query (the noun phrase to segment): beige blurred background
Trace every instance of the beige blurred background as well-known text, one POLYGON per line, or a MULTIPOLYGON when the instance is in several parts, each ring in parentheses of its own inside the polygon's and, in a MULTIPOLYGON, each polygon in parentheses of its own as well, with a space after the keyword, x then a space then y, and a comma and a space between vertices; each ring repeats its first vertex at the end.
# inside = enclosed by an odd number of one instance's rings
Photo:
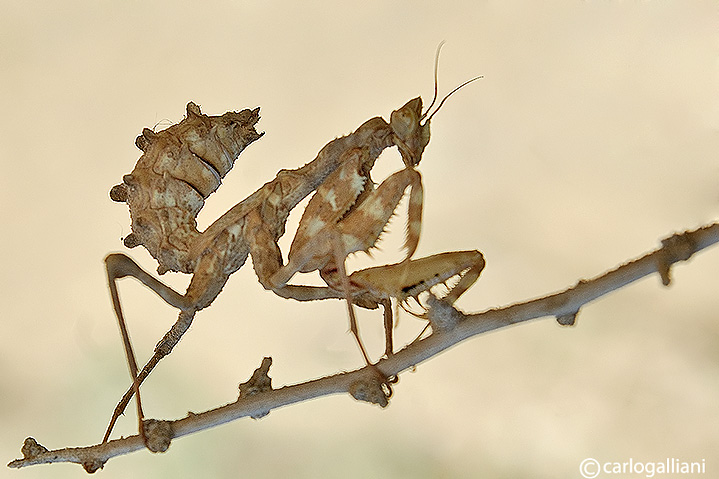
MULTIPOLYGON (((141 128, 181 121, 187 101, 197 102, 208 115, 260 105, 265 136, 247 150, 199 217, 202 228, 284 168, 295 168, 311 160, 325 143, 379 114, 385 117, 415 95, 431 98, 433 55, 438 42, 447 40, 439 66, 442 92, 475 75, 485 76, 450 99, 433 121, 433 136, 421 166, 426 191, 425 218, 418 256, 456 249, 482 249, 489 263, 478 283, 460 302, 465 310, 478 311, 556 291, 656 247, 662 236, 716 220, 719 215, 719 100, 717 96, 719 11, 713 2, 491 2, 367 1, 357 8, 343 2, 215 1, 201 2, 0 2, 0 100, 4 110, 0 124, 1 265, 0 455, 5 463, 17 457, 24 437, 31 435, 50 449, 97 442, 129 378, 106 286, 102 259, 110 251, 125 251, 120 239, 130 232, 127 207, 110 202, 107 192, 131 170, 140 154, 133 143, 141 128)), ((109 461, 102 477, 335 477, 577 477, 580 462, 589 456, 604 461, 706 460, 708 472, 719 469, 719 247, 676 267, 670 289, 653 276, 582 309, 576 328, 561 328, 550 318, 474 338, 403 375, 386 411, 338 395, 284 408, 259 421, 246 419, 175 441, 164 456, 140 452, 109 461)), ((247 264, 208 310, 199 313, 191 331, 143 387, 147 414, 171 419, 229 402, 265 355, 275 358, 270 374, 278 387, 362 365, 341 303, 297 304, 264 291, 247 264)), ((177 315, 153 294, 128 279, 120 287, 136 350, 144 358, 177 315)), ((80 477, 85 473, 75 464, 0 471, 1 477, 80 477)), ((404 218, 395 218, 377 261, 398 261, 404 218)), ((360 328, 375 355, 382 350, 381 322, 376 313, 362 314, 360 328)), ((395 151, 377 161, 376 181, 402 167, 395 151)), ((406 315, 400 318, 398 338, 408 340, 423 325, 406 315)), ((151 272, 157 266, 143 249, 130 254, 151 272)), ((134 433, 135 417, 128 413, 116 434, 134 433)), ((167 274, 164 279, 183 291, 189 277, 167 274)))

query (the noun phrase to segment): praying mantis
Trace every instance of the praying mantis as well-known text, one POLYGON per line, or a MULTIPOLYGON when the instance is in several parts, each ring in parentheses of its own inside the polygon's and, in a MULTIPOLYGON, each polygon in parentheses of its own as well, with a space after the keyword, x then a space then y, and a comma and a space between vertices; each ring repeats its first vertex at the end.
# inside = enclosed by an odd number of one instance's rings
POLYGON ((218 188, 242 151, 264 134, 256 131, 260 108, 207 117, 192 101, 187 106, 187 117, 179 123, 159 132, 145 128, 135 143, 143 152, 133 171, 109 192, 112 199, 129 205, 133 232, 123 240, 126 247, 144 246, 158 263, 158 274, 173 271, 193 274, 185 294, 178 293, 138 266, 129 256, 118 252, 104 258, 113 306, 120 328, 132 383, 115 410, 102 442, 107 442, 116 421, 134 395, 136 399, 139 432, 148 447, 139 386, 162 358, 168 355, 192 323, 195 313, 209 306, 220 293, 230 275, 242 267, 250 255, 261 286, 282 297, 302 301, 326 299, 346 299, 350 320, 350 328, 368 365, 372 364, 359 336, 352 304, 371 309, 384 307, 385 355, 393 353, 391 298, 403 303, 458 275, 460 280, 443 298, 451 304, 475 282, 485 264, 479 251, 448 252, 415 260, 411 259, 419 241, 423 198, 421 177, 416 168, 430 139, 430 121, 448 97, 478 76, 460 85, 445 96, 433 113, 429 113, 437 98, 437 64, 435 60, 435 98, 423 114, 421 96, 413 99, 391 114, 389 123, 379 116, 368 120, 352 133, 329 142, 308 165, 292 170, 281 170, 276 177, 222 215, 202 233, 197 228, 196 218, 206 198, 218 188), (180 311, 177 321, 158 343, 150 360, 139 371, 120 303, 116 280, 132 276, 180 311), (348 254, 373 248, 407 188, 411 188, 405 258, 400 263, 375 267, 347 274, 344 264, 348 254), (370 173, 381 151, 396 145, 405 167, 387 178, 375 190, 370 173), (314 196, 306 206, 285 265, 278 243, 291 210, 314 191, 314 196), (295 273, 318 270, 327 287, 288 284, 295 273))

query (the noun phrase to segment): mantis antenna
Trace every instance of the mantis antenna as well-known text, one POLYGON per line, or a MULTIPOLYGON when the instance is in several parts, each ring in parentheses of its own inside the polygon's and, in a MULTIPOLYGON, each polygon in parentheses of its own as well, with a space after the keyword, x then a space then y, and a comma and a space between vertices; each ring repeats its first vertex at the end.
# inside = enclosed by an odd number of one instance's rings
POLYGON ((443 40, 438 46, 436 51, 434 69, 434 92, 432 101, 423 115, 418 119, 421 121, 427 117, 425 124, 429 122, 431 119, 439 110, 448 98, 457 91, 473 81, 483 78, 483 76, 477 76, 466 81, 456 87, 443 97, 436 109, 431 115, 427 116, 437 100, 438 90, 438 65, 440 53, 445 41, 443 40))

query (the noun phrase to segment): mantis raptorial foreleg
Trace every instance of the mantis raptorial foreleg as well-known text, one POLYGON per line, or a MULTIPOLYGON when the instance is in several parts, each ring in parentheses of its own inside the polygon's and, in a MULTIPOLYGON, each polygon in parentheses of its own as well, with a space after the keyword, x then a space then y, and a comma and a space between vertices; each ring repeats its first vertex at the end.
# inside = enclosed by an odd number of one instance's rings
POLYGON ((410 187, 408 230, 405 244, 408 259, 416 249, 420 232, 423 192, 421 178, 417 171, 408 167, 392 175, 374 190, 367 167, 367 150, 356 149, 347 153, 342 167, 336 170, 319 188, 306 208, 291 246, 287 264, 271 277, 270 282, 274 290, 281 290, 295 273, 319 270, 321 275, 331 288, 345 292, 350 320, 350 330, 355 337, 365 360, 369 365, 370 361, 359 335, 353 305, 353 298, 345 269, 345 259, 348 254, 359 251, 367 251, 374 246, 396 208, 406 189, 410 187))
MULTIPOLYGON (((350 329, 356 338, 366 362, 371 363, 359 336, 344 266, 345 259, 348 254, 359 251, 368 251, 376 242, 407 188, 411 188, 408 212, 408 226, 405 246, 407 253, 405 261, 409 260, 416 249, 420 234, 423 196, 423 191, 420 174, 415 170, 430 139, 430 119, 438 110, 428 116, 430 110, 436 99, 436 67, 435 63, 435 97, 427 111, 422 112, 422 99, 418 97, 409 101, 391 114, 390 120, 393 142, 397 146, 405 165, 404 169, 392 175, 374 191, 370 173, 375 160, 366 148, 357 148, 343 153, 341 165, 318 189, 305 210, 289 253, 288 263, 262 284, 281 294, 295 273, 318 270, 330 287, 342 290, 347 301, 350 320, 350 329), (334 273, 338 278, 332 279, 334 273)), ((465 82, 453 90, 440 102, 438 109, 450 95, 469 82, 465 82)))
POLYGON ((385 355, 389 357, 393 352, 392 328, 393 324, 390 301, 393 297, 405 310, 408 300, 412 298, 419 303, 419 296, 440 284, 446 285, 448 281, 456 277, 460 279, 440 298, 446 303, 453 304, 478 278, 485 265, 484 257, 478 250, 447 252, 422 258, 402 261, 398 263, 368 268, 354 272, 348 278, 352 293, 368 295, 384 306, 385 343, 386 343, 385 355))
POLYGON ((419 295, 430 290, 437 285, 442 284, 455 277, 459 277, 459 281, 444 294, 441 299, 452 304, 476 282, 485 265, 484 257, 478 250, 446 252, 422 258, 386 265, 368 268, 354 272, 349 277, 351 285, 354 290, 367 292, 378 298, 396 298, 402 306, 410 298, 418 299, 419 295))

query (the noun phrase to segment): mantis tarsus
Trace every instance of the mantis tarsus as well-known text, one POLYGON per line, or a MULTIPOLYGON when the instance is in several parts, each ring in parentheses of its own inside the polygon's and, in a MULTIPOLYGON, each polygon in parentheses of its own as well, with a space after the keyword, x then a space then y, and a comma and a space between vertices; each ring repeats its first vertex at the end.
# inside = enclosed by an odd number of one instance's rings
MULTIPOLYGON (((432 115, 422 112, 422 100, 417 96, 392 113, 389 123, 378 116, 367 121, 351 134, 330 141, 309 164, 294 170, 281 170, 276 177, 216 220, 203 233, 197 230, 196 217, 208 196, 217 189, 243 149, 263 135, 255 130, 260 108, 206 117, 194 103, 188 103, 186 119, 158 133, 146 128, 135 143, 144 152, 132 173, 110 191, 112 200, 128 203, 132 219, 132 233, 123 241, 128 248, 143 245, 158 262, 158 273, 176 271, 193 274, 186 292, 181 295, 143 270, 130 257, 117 252, 106 257, 107 274, 114 308, 119 323, 133 384, 115 409, 103 440, 107 442, 117 419, 135 394, 140 434, 145 438, 139 386, 160 360, 171 352, 191 323, 196 312, 212 304, 231 274, 241 268, 250 254, 260 283, 280 296, 301 301, 335 298, 347 300, 352 331, 368 364, 369 359, 357 332, 352 303, 373 309, 383 305, 386 331, 386 354, 392 354, 392 321, 390 299, 406 300, 451 277, 461 275, 460 282, 447 296, 452 302, 475 281, 485 262, 479 252, 452 252, 411 261, 419 236, 422 205, 421 177, 415 169, 430 138, 429 121, 446 99, 467 81, 447 94, 432 115), (128 276, 136 278, 180 312, 177 322, 158 343, 152 357, 140 371, 137 366, 119 301, 116 280, 128 276), (412 185, 406 259, 401 263, 358 271, 348 276, 344 270, 344 258, 353 251, 366 251, 374 245, 405 190, 412 185), (380 152, 396 145, 406 166, 375 189, 369 174, 380 152), (305 212, 285 266, 277 241, 284 233, 288 213, 311 192, 316 192, 305 212), (295 272, 319 270, 329 286, 321 287, 287 284, 295 272)), ((435 62, 435 101, 437 91, 435 62)))

